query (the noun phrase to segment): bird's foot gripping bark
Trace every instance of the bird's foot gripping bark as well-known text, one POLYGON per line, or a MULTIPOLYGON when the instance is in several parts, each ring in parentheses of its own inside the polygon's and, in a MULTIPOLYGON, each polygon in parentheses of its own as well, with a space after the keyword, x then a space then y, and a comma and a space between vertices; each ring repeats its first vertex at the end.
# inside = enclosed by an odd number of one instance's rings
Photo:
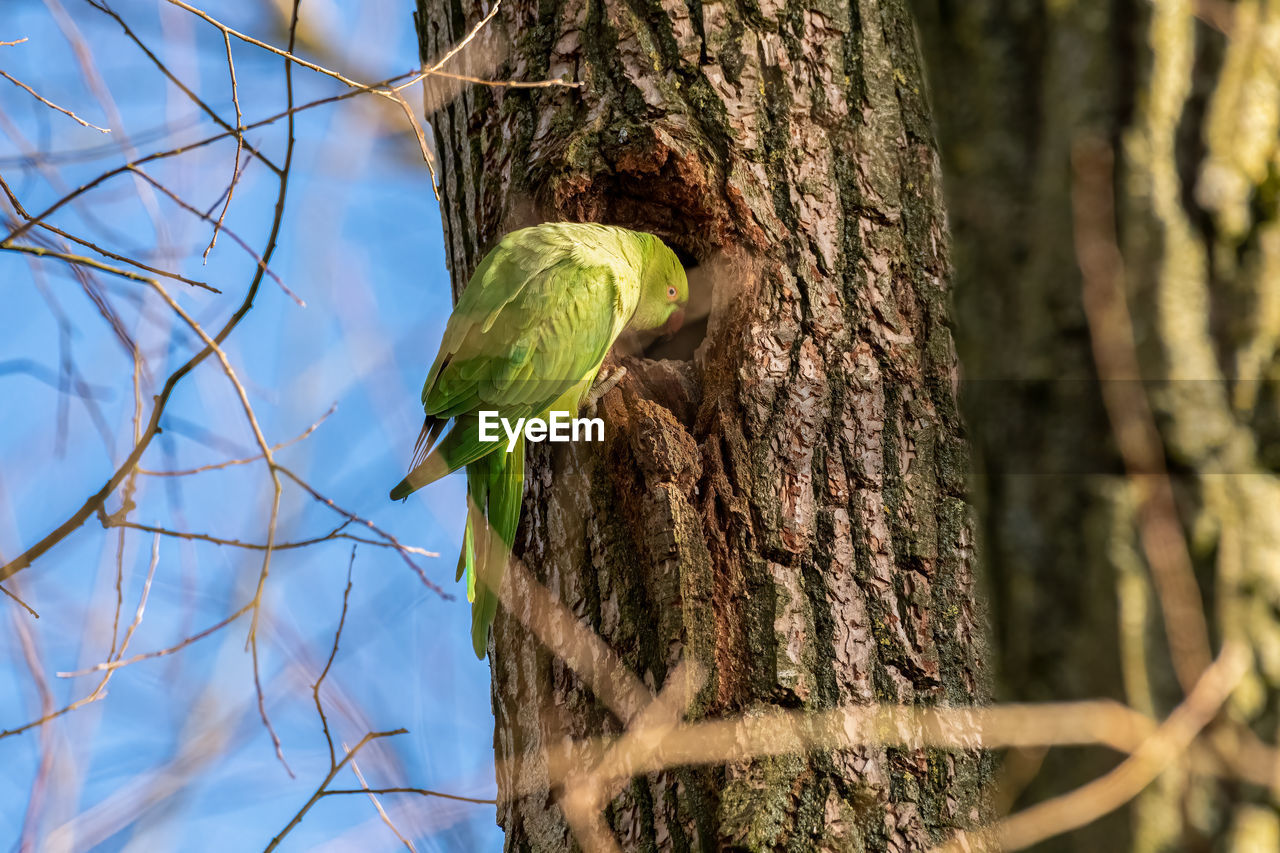
POLYGON ((584 407, 589 417, 595 417, 598 403, 601 398, 616 386, 625 376, 628 369, 624 366, 620 366, 611 372, 603 375, 598 375, 586 398, 584 407))

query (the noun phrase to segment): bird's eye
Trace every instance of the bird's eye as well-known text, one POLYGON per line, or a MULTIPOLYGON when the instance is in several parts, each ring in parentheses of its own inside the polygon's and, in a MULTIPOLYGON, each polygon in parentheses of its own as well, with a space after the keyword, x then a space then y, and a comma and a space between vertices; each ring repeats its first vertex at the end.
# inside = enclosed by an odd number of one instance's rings
POLYGON ((669 299, 673 300, 677 298, 678 293, 677 289, 673 286, 669 286, 667 290, 667 294, 669 299))

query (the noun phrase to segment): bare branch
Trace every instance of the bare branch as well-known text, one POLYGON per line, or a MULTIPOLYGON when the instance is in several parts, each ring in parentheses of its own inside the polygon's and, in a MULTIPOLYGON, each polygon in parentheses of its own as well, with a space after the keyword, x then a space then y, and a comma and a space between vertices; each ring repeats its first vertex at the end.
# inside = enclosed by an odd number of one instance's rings
MULTIPOLYGON (((280 843, 302 820, 310 809, 324 796, 328 785, 343 767, 353 760, 359 751, 371 741, 378 739, 407 733, 407 729, 400 728, 393 730, 367 733, 345 756, 342 760, 332 767, 312 796, 298 811, 289 822, 266 846, 264 853, 268 853, 277 848, 280 843)), ((365 793, 361 790, 356 793, 365 793)))
POLYGON ((218 233, 222 227, 240 174, 240 159, 244 145, 242 124, 243 118, 240 106, 237 80, 229 35, 224 34, 226 57, 230 78, 231 93, 236 117, 236 135, 237 145, 233 162, 232 172, 222 209, 216 222, 210 242, 204 251, 202 258, 206 263, 209 254, 216 244, 218 233))
POLYGON ((249 128, 233 127, 174 74, 136 34, 119 14, 98 0, 86 0, 89 5, 113 18, 122 29, 126 36, 137 45, 162 74, 172 83, 194 104, 217 124, 233 136, 254 156, 265 165, 278 177, 283 175, 282 169, 263 153, 243 139, 243 131, 249 128))
MULTIPOLYGON (((259 256, 248 243, 231 230, 223 225, 219 225, 220 230, 225 233, 255 260, 258 264, 299 307, 305 307, 305 302, 292 291, 275 272, 268 267, 265 259, 259 256)), ((135 165, 129 165, 126 169, 142 178, 188 212, 211 224, 217 224, 216 220, 188 203, 156 179, 135 165)))
POLYGON ((428 789, 412 787, 381 787, 366 789, 328 789, 323 796, 359 794, 363 793, 384 794, 405 793, 428 797, 434 797, 469 803, 489 805, 495 805, 498 801, 492 798, 476 798, 442 792, 428 789))
MULTIPOLYGON (((104 134, 110 133, 109 129, 97 126, 81 118, 73 112, 54 103, 42 96, 29 86, 0 69, 0 76, 8 80, 29 93, 40 102, 46 106, 71 118, 82 126, 96 130, 104 134)), ((18 42, 4 43, 9 45, 21 43, 27 39, 23 39, 18 42)))
POLYGON ((254 605, 251 601, 213 625, 187 637, 175 645, 156 651, 136 655, 127 659, 118 658, 110 661, 98 664, 88 669, 71 672, 59 672, 55 674, 61 678, 70 678, 104 671, 108 672, 143 661, 167 656, 175 653, 192 644, 209 636, 226 627, 251 610, 254 605))
POLYGON ((0 593, 2 593, 27 611, 34 618, 40 618, 39 613, 17 595, 5 587, 0 585, 0 593))
MULTIPOLYGON (((162 477, 180 477, 247 464, 263 459, 261 453, 253 456, 216 463, 189 469, 169 471, 155 471, 138 467, 138 473, 151 476, 162 477)), ((337 410, 338 403, 334 402, 326 413, 296 437, 272 446, 273 452, 302 441, 308 437, 329 417, 337 410)))
POLYGON ((1082 276, 1084 308, 1104 403, 1126 471, 1141 495, 1140 536, 1159 599, 1175 671, 1184 692, 1190 692, 1211 660, 1209 633, 1202 600, 1165 463, 1165 450, 1147 399, 1139 384, 1142 377, 1133 328, 1124 291, 1124 263, 1114 235, 1112 152, 1102 143, 1078 143, 1072 151, 1074 174, 1072 198, 1077 255, 1082 276))
POLYGON ((422 583, 446 600, 452 600, 453 596, 428 579, 425 573, 408 555, 416 553, 428 556, 439 556, 434 552, 430 552, 404 545, 394 536, 378 527, 372 522, 341 507, 329 498, 320 493, 286 467, 274 464, 275 469, 291 479, 305 490, 316 500, 332 509, 352 522, 363 525, 380 536, 397 550, 405 562, 418 576, 422 583))
MULTIPOLYGON (((107 498, 134 468, 158 431, 160 419, 174 390, 184 377, 214 351, 207 345, 169 376, 155 400, 145 429, 124 462, 98 491, 87 498, 71 516, 43 538, 0 568, 0 582, 25 568, 79 527, 95 512, 104 505, 107 498)), ((293 91, 289 66, 286 65, 287 110, 282 114, 286 119, 288 128, 285 160, 266 247, 242 303, 212 339, 219 344, 238 326, 252 306, 268 263, 277 247, 283 219, 285 199, 295 143, 293 91)), ((6 237, 5 241, 14 239, 72 199, 114 175, 129 171, 134 164, 127 164, 102 175, 56 202, 42 214, 25 222, 6 237)), ((187 146, 162 153, 167 157, 191 148, 187 146)), ((136 161, 142 163, 159 156, 136 161)))
MULTIPOLYGON (((72 264, 91 268, 130 280, 145 283, 153 283, 155 279, 127 270, 109 265, 88 257, 67 253, 38 246, 18 245, 10 243, 0 243, 0 250, 16 252, 36 257, 56 259, 72 264)), ((187 282, 216 293, 221 292, 200 282, 187 282)))
MULTIPOLYGON (((330 541, 343 540, 435 558, 439 557, 439 553, 416 547, 363 537, 344 531, 353 521, 347 520, 329 532, 321 535, 300 540, 273 544, 272 549, 276 551, 298 549, 330 541)), ((266 544, 247 542, 231 538, 224 538, 197 532, 183 531, 117 519, 102 513, 101 517, 104 527, 117 527, 137 530, 192 541, 199 541, 221 546, 236 547, 248 550, 263 551, 267 548, 266 544)))
POLYGON ((348 567, 346 585, 343 592, 341 613, 328 658, 320 674, 312 686, 313 700, 320 718, 329 753, 331 770, 336 766, 336 756, 327 718, 319 694, 320 688, 329 672, 337 653, 348 609, 349 597, 352 586, 352 571, 357 547, 353 545, 348 567))
MULTIPOLYGON (((1248 669, 1250 656, 1243 647, 1229 643, 1203 675, 1182 704, 1123 762, 1105 775, 1068 793, 1030 807, 985 830, 973 833, 977 840, 993 843, 996 849, 1012 851, 1021 849, 1088 824, 1131 800, 1186 751, 1198 734, 1215 716, 1248 669)), ((973 845, 964 832, 940 849, 957 852, 972 849, 973 845)))

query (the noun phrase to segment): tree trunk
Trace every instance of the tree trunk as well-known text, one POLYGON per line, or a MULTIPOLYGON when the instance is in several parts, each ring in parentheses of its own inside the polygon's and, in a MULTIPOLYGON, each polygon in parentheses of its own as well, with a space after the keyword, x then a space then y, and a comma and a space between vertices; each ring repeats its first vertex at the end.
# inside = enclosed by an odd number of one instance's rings
MULTIPOLYGON (((974 501, 981 509, 1002 696, 1031 701, 1111 695, 1147 713, 1164 716, 1181 698, 1142 536, 1142 478, 1124 477, 1099 389, 1072 217, 1087 181, 1080 151, 1102 144, 1113 150, 1102 228, 1116 228, 1128 305, 1144 382, 1125 389, 1151 403, 1214 644, 1237 639, 1261 653, 1226 714, 1274 741, 1280 670, 1275 663, 1280 556, 1277 347, 1280 331, 1280 238, 1276 218, 1280 13, 1275 3, 1103 0, 1056 4, 1008 0, 915 0, 934 98, 954 237, 959 348, 974 406, 967 409, 982 473, 974 501)), ((1176 770, 1164 775, 1128 811, 1046 847, 1064 850, 1278 849, 1280 838, 1275 801, 1265 790, 1176 770)), ((1114 758, 1052 755, 1027 797, 1036 800, 1086 781, 1114 758)))
MULTIPOLYGON (((675 0, 509 0, 450 72, 494 79, 583 81, 580 89, 438 88, 427 103, 440 162, 446 242, 455 293, 500 234, 541 220, 602 221, 657 233, 691 266, 691 288, 711 305, 705 325, 668 359, 627 358, 628 376, 601 403, 608 431, 604 443, 532 448, 516 556, 652 688, 659 689, 680 659, 694 658, 711 673, 688 717, 739 715, 772 706, 817 710, 866 701, 965 704, 986 699, 983 618, 975 602, 973 520, 966 498, 967 457, 956 401, 957 366, 949 327, 947 237, 933 141, 913 31, 903 0, 861 0, 803 7, 675 0)), ((862 748, 843 753, 802 755, 665 771, 635 779, 605 813, 625 849, 917 850, 982 820, 989 765, 983 754, 862 748)), ((504 613, 496 621, 491 653, 501 823, 509 850, 560 850, 576 846, 539 755, 562 740, 620 733, 624 726, 516 618, 504 613)), ((488 7, 457 1, 419 4, 418 24, 424 58, 438 57, 470 31, 488 7)))

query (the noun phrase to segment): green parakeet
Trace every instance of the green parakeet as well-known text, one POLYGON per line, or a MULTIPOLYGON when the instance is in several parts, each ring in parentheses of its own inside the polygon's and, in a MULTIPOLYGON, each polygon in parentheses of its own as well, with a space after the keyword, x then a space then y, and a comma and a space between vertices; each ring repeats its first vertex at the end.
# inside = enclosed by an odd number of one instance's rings
POLYGON ((500 441, 482 441, 480 411, 493 412, 513 423, 519 418, 549 418, 554 411, 576 417, 611 346, 624 329, 676 331, 688 299, 687 277, 675 254, 654 235, 598 224, 549 223, 512 232, 484 257, 463 291, 447 323, 441 344, 421 393, 425 417, 409 474, 389 494, 396 501, 460 468, 466 466, 469 506, 457 577, 465 575, 472 608, 472 642, 477 657, 483 659, 498 602, 498 592, 518 523, 524 489, 524 435, 511 448, 499 429, 500 441), (440 438, 449 421, 453 428, 440 438))

